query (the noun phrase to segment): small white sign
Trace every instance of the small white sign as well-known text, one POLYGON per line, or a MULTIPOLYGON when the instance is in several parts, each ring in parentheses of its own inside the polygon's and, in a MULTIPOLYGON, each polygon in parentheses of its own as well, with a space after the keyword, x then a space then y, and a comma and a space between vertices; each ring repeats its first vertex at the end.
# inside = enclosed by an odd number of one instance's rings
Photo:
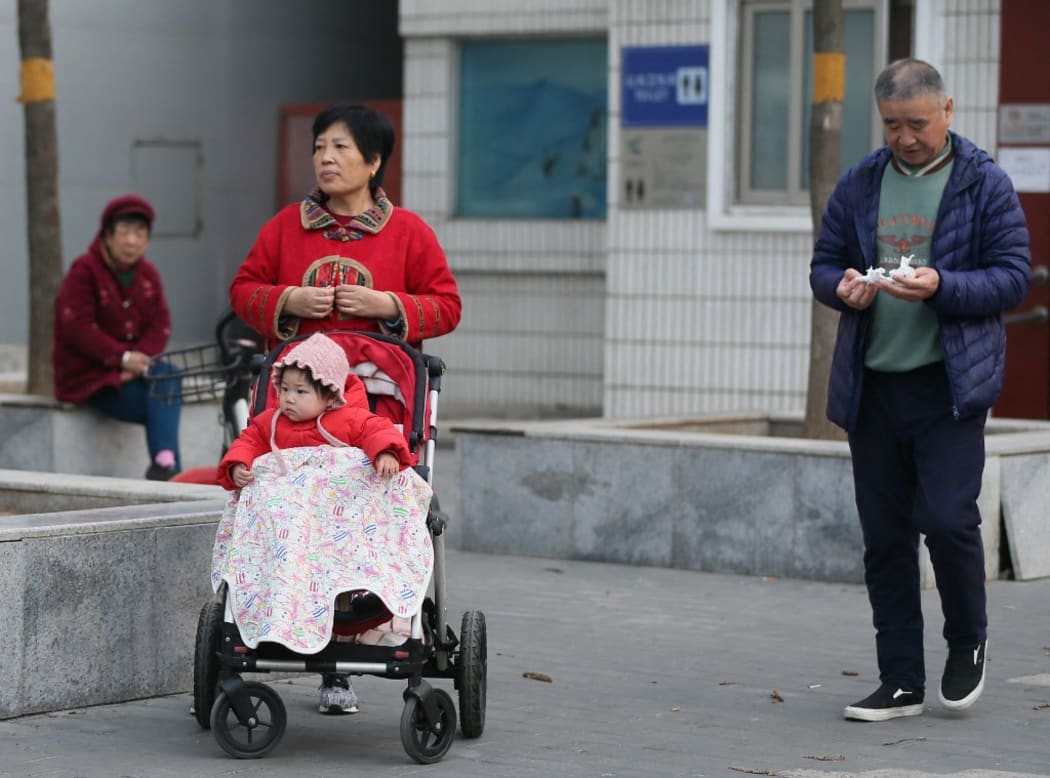
POLYGON ((999 106, 999 142, 1010 144, 1050 144, 1050 104, 1004 104, 999 106))
POLYGON ((677 69, 676 76, 676 102, 681 105, 693 105, 706 104, 708 99, 707 94, 707 67, 682 67, 677 69))
POLYGON ((997 163, 1009 174, 1016 192, 1039 193, 1050 192, 1050 147, 999 147, 997 163))

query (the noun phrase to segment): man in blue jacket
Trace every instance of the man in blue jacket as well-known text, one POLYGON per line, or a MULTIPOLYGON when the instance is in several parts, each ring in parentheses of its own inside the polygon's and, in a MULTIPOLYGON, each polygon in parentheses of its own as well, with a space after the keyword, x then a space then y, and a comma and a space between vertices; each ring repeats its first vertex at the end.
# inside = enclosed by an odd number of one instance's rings
POLYGON ((841 312, 829 386, 828 417, 847 431, 853 464, 856 502, 863 532, 865 579, 872 608, 881 685, 872 695, 844 709, 847 719, 878 721, 923 713, 925 675, 918 547, 920 532, 926 537, 942 607, 948 655, 938 697, 949 710, 968 709, 983 692, 987 635, 984 556, 977 502, 984 464, 984 428, 988 410, 1002 389, 1005 354, 1003 312, 1021 303, 1030 280, 1030 250, 1025 218, 1009 178, 981 148, 949 130, 954 110, 939 73, 930 64, 909 58, 892 63, 877 78, 874 91, 887 142, 842 176, 825 210, 811 262, 810 283, 817 300, 841 312))

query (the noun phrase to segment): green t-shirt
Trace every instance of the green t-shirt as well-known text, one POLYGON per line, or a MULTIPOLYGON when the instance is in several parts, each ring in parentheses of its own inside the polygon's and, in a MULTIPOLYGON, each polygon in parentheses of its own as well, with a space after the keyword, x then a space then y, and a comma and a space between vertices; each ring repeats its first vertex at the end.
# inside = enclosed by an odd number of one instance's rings
MULTIPOLYGON (((892 163, 886 166, 882 179, 877 232, 877 255, 879 267, 889 271, 899 267, 902 256, 911 256, 910 265, 917 268, 931 265, 931 240, 936 224, 936 216, 945 185, 954 166, 951 162, 935 172, 924 175, 908 176, 895 169, 892 163)), ((942 360, 943 354, 937 316, 934 310, 923 302, 911 302, 898 299, 885 292, 879 292, 873 305, 873 322, 867 338, 864 363, 867 368, 888 372, 903 372, 942 360)))

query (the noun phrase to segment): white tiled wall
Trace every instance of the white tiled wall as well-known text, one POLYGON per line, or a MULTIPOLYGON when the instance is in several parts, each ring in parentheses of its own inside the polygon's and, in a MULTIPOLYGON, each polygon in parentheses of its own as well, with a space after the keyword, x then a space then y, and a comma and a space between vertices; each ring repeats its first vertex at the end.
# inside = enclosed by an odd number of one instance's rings
MULTIPOLYGON (((617 187, 610 187, 609 241, 603 405, 605 415, 613 417, 679 414, 729 410, 789 410, 803 407, 808 353, 810 297, 807 280, 811 235, 710 231, 703 211, 636 212, 617 209, 617 187)), ((618 0, 610 5, 610 51, 614 66, 610 78, 610 149, 619 150, 619 52, 621 47, 707 43, 710 38, 710 3, 705 0, 669 0, 653 3, 618 0)), ((609 181, 619 180, 619 159, 610 159, 609 181)))
POLYGON ((441 402, 444 414, 471 415, 597 414, 601 407, 606 227, 600 222, 457 220, 453 213, 455 148, 457 43, 463 37, 493 35, 603 33, 608 25, 606 0, 539 0, 527 3, 502 0, 401 1, 400 28, 405 38, 405 69, 403 199, 405 206, 417 212, 435 228, 457 277, 464 300, 464 317, 454 334, 427 343, 427 351, 441 356, 449 366, 441 402))
POLYGON ((400 31, 406 38, 444 36, 507 35, 539 33, 562 34, 568 32, 602 30, 606 27, 608 0, 462 0, 400 0, 400 31))
POLYGON ((955 114, 952 128, 994 154, 997 132, 1000 38, 1000 0, 958 0, 949 3, 942 0, 936 4, 933 28, 943 30, 938 60, 934 63, 942 73, 948 91, 955 98, 955 114))

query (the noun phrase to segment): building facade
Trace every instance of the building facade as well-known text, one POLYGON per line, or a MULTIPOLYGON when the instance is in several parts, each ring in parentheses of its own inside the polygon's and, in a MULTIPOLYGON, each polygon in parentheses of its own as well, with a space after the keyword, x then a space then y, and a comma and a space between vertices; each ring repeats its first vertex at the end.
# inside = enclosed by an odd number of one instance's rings
MULTIPOLYGON (((807 278, 812 235, 806 176, 811 37, 809 0, 407 0, 382 4, 329 0, 304 19, 297 6, 275 0, 142 4, 107 3, 112 19, 92 19, 77 0, 52 0, 58 81, 63 235, 67 263, 85 246, 104 196, 139 187, 141 177, 156 169, 184 192, 196 186, 195 214, 185 211, 186 196, 164 198, 185 233, 155 240, 151 253, 171 281, 178 341, 200 340, 225 303, 225 287, 262 221, 273 212, 279 140, 275 120, 280 105, 347 97, 402 100, 402 202, 434 226, 460 283, 466 306, 459 330, 428 345, 450 365, 442 408, 457 415, 592 415, 624 417, 734 411, 797 411, 805 405, 811 301, 807 278), (95 34, 114 27, 133 44, 129 53, 98 50, 95 34), (680 86, 662 78, 660 67, 691 74, 680 86), (134 89, 114 88, 121 69, 135 73, 134 89), (189 158, 201 160, 197 178, 179 177, 189 158), (206 56, 186 56, 194 37, 203 39, 206 56), (671 89, 675 111, 660 113, 671 89), (160 29, 180 32, 169 44, 160 29), (343 16, 354 24, 328 24, 343 16)), ((891 59, 912 54, 938 65, 957 103, 953 128, 994 153, 999 136, 1002 6, 1033 0, 845 0, 847 56, 843 167, 882 141, 870 91, 874 74, 891 59)), ((13 163, 0 176, 10 207, 0 214, 6 234, 21 235, 24 198, 13 163)), ((10 312, 26 309, 17 267, 0 300, 10 312)), ((0 344, 24 342, 24 328, 0 322, 0 344)), ((19 136, 15 111, 0 119, 3 135, 19 136)), ((0 23, 16 41, 10 4, 0 23)), ((17 89, 9 67, 0 95, 17 89)), ((22 263, 25 249, 16 242, 11 262, 22 263)))
MULTIPOLYGON (((620 417, 750 410, 797 411, 805 405, 811 301, 807 277, 812 238, 801 131, 805 124, 809 3, 802 0, 546 0, 476 3, 471 0, 401 0, 400 24, 405 43, 405 200, 434 224, 455 266, 466 300, 463 325, 440 346, 453 371, 448 384, 469 408, 591 412, 620 417), (546 59, 538 41, 604 40, 607 54, 607 197, 604 218, 534 219, 460 216, 463 157, 477 151, 458 142, 463 134, 463 84, 477 78, 467 57, 479 42, 530 42, 539 63, 546 59), (648 168, 655 177, 700 171, 678 188, 687 192, 699 177, 699 193, 684 203, 645 208, 631 202, 632 130, 623 110, 625 52, 678 47, 705 48, 708 70, 706 124, 671 141, 693 143, 692 155, 657 159, 673 169, 648 168)), ((890 59, 913 54, 939 67, 957 106, 953 127, 987 149, 995 149, 999 103, 1000 3, 996 0, 847 0, 847 112, 863 114, 843 126, 843 165, 882 142, 870 92, 874 76, 890 59)))

